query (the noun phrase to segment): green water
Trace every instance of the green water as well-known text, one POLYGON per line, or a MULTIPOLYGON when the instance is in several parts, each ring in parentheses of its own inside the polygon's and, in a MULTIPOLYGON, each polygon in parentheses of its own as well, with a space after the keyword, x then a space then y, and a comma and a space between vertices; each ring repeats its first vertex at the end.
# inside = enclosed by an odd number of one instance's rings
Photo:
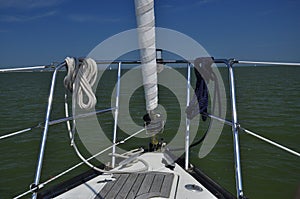
MULTIPOLYGON (((237 104, 239 121, 244 127, 285 145, 300 152, 300 105, 299 101, 300 95, 300 68, 292 67, 240 67, 235 70, 237 89, 237 104)), ((250 198, 261 199, 270 198, 277 199, 294 198, 297 187, 300 186, 300 159, 248 135, 240 133, 243 182, 245 195, 250 198)), ((0 74, 0 135, 15 131, 36 125, 44 119, 50 81, 51 73, 33 72, 35 73, 14 73, 0 74)), ((37 128, 30 132, 0 141, 0 198, 11 198, 27 190, 29 186, 33 181, 41 136, 42 129, 37 128)), ((232 139, 230 127, 225 127, 217 144, 211 153, 204 160, 197 157, 199 147, 191 150, 191 161, 197 166, 201 167, 208 175, 235 195, 235 188, 232 139)), ((79 162, 79 160, 70 146, 65 124, 59 124, 50 127, 47 143, 41 182, 44 181, 79 162)), ((166 137, 178 129, 178 108, 176 108, 176 100, 168 90, 161 86, 160 91, 161 102, 168 108, 168 120, 166 124, 166 137)), ((65 74, 61 72, 58 77, 53 108, 51 119, 64 118, 64 91, 62 81, 65 74)), ((103 82, 108 93, 98 92, 97 97, 102 100, 98 108, 110 106, 110 99, 104 99, 111 95, 111 83, 115 81, 116 71, 112 70, 106 73, 103 82)), ((133 99, 130 106, 135 121, 140 122, 139 116, 144 114, 142 97, 133 99)), ((112 126, 109 122, 113 115, 100 116, 99 120, 105 131, 112 132, 112 126)), ((49 185, 53 185, 87 170, 87 166, 83 166, 49 185)), ((225 68, 220 68, 225 83, 227 83, 227 72, 225 68)), ((137 142, 131 141, 126 144, 135 148, 137 142)), ((200 128, 199 137, 204 132, 206 123, 200 128)), ((139 141, 138 145, 147 144, 148 140, 139 141)), ((142 89, 138 89, 137 94, 142 93, 142 89)), ((231 113, 228 109, 228 119, 231 113)))

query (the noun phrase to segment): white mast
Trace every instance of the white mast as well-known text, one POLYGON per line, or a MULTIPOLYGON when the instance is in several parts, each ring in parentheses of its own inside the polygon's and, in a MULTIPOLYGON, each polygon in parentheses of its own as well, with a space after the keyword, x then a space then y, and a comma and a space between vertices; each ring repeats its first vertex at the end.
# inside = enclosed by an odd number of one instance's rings
POLYGON ((140 54, 142 65, 142 72, 144 89, 146 102, 146 109, 148 112, 155 109, 158 105, 158 98, 157 75, 156 51, 155 38, 155 29, 154 6, 154 0, 135 0, 135 5, 137 25, 139 46, 140 48, 140 54))

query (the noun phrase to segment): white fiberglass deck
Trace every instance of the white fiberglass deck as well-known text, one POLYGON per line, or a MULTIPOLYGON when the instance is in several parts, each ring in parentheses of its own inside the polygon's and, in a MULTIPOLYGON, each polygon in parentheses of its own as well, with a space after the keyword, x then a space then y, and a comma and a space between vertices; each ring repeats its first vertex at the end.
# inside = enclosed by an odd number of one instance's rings
POLYGON ((157 198, 184 199, 193 199, 202 198, 207 199, 216 198, 216 197, 184 170, 179 165, 175 164, 175 168, 172 170, 168 168, 167 169, 163 163, 164 155, 163 153, 143 153, 139 158, 147 162, 149 165, 148 171, 136 173, 132 172, 145 166, 139 161, 131 165, 124 168, 116 168, 115 170, 119 172, 124 170, 124 173, 108 174, 99 175, 93 179, 70 190, 61 195, 56 197, 56 199, 83 199, 81 198, 90 199, 128 199, 132 198, 139 199, 157 198), (185 187, 186 185, 190 186, 199 186, 202 190, 190 190, 185 187))

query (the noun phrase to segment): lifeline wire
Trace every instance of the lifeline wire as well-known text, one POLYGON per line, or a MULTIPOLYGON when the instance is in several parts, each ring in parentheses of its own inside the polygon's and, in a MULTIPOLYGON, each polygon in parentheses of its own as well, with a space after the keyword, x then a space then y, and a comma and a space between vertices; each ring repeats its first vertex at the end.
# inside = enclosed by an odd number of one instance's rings
POLYGON ((284 146, 273 141, 257 134, 253 132, 242 127, 239 128, 244 131, 246 134, 251 135, 261 140, 266 142, 283 150, 299 157, 300 157, 300 153, 297 152, 284 146))
MULTIPOLYGON (((55 180, 71 171, 75 169, 83 164, 87 163, 83 161, 73 166, 57 175, 46 181, 29 190, 13 198, 16 199, 20 198, 22 197, 37 190, 42 188, 47 184, 55 180)), ((145 130, 144 128, 140 130, 129 136, 123 140, 120 141, 115 144, 116 146, 120 144, 123 144, 128 140, 137 135, 145 130)), ((113 147, 113 145, 110 146, 94 155, 85 160, 86 161, 88 161, 96 157, 105 152, 113 147)), ((107 171, 103 170, 105 174, 106 173, 117 173, 117 171, 107 171)), ((146 163, 139 159, 141 161, 145 164, 146 163)), ((124 174, 124 171, 123 172, 124 174)))
MULTIPOLYGON (((240 124, 237 124, 239 129, 240 129, 247 134, 257 138, 268 143, 285 151, 292 154, 297 156, 300 157, 300 153, 286 147, 282 145, 264 137, 242 127, 241 126, 240 124)), ((232 126, 232 122, 218 117, 210 114, 205 114, 209 117, 213 119, 217 120, 221 122, 223 122, 228 125, 232 126)))
POLYGON ((30 127, 32 128, 28 128, 21 130, 8 134, 1 136, 0 135, 0 140, 14 136, 20 134, 27 132, 33 129, 34 128, 36 127, 30 127))
MULTIPOLYGON (((70 120, 83 118, 91 116, 95 114, 99 114, 108 112, 113 110, 116 108, 106 108, 108 109, 99 110, 92 112, 81 114, 75 116, 67 117, 55 120, 53 120, 49 122, 49 126, 57 124, 64 122, 70 121, 70 120)), ((35 128, 43 127, 42 123, 39 123, 39 124, 33 127, 26 128, 15 132, 0 136, 0 140, 7 138, 24 133, 25 133, 34 129, 35 128)))
MULTIPOLYGON (((273 141, 269 139, 255 133, 254 132, 240 126, 242 125, 238 124, 238 128, 247 134, 252 136, 263 141, 268 143, 285 151, 292 154, 297 156, 300 157, 300 153, 293 150, 280 144, 273 141)), ((210 118, 216 120, 220 122, 224 122, 226 124, 230 126, 232 126, 232 122, 207 113, 203 113, 203 115, 205 115, 210 118)), ((201 143, 204 139, 207 133, 206 131, 203 136, 196 142, 190 145, 190 148, 195 146, 201 143)), ((184 150, 184 148, 177 148, 173 149, 170 149, 170 151, 173 151, 184 150)))
POLYGON ((33 66, 31 67, 26 67, 14 68, 0 69, 0 72, 7 72, 22 71, 30 70, 43 69, 50 67, 48 66, 33 66))

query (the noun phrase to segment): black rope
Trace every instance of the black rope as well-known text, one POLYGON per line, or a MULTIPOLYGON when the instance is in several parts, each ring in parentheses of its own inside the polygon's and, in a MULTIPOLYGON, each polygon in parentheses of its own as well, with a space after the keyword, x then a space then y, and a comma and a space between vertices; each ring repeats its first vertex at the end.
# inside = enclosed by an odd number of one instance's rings
MULTIPOLYGON (((189 146, 189 148, 195 147, 196 146, 202 143, 206 137, 208 133, 209 129, 209 127, 208 127, 203 135, 200 139, 189 146)), ((210 124, 209 125, 211 124, 211 118, 210 120, 210 124)), ((204 116, 206 117, 208 116, 206 115, 204 116)), ((203 116, 205 115, 201 115, 203 116)))
MULTIPOLYGON (((207 113, 208 101, 208 89, 206 83, 204 79, 196 67, 195 66, 194 70, 196 77, 196 87, 194 95, 192 99, 189 104, 189 105, 186 109, 187 118, 191 120, 192 119, 198 114, 207 113)), ((202 120, 205 121, 206 121, 207 117, 203 115, 202 116, 202 120)))
MULTIPOLYGON (((189 105, 186 110, 187 118, 191 120, 192 119, 197 115, 200 114, 203 121, 206 121, 209 116, 207 112, 208 104, 208 92, 207 83, 209 83, 209 81, 214 81, 215 84, 214 89, 214 96, 212 104, 213 104, 213 112, 215 109, 215 105, 217 101, 219 105, 219 113, 221 113, 220 90, 219 92, 218 83, 218 79, 217 79, 215 74, 212 69, 211 65, 214 63, 213 58, 209 57, 203 57, 201 58, 197 58, 194 62, 194 70, 196 77, 196 87, 195 92, 193 98, 190 102, 189 105)), ((210 128, 209 128, 211 124, 211 118, 207 129, 201 138, 197 141, 189 146, 189 148, 195 147, 204 141, 207 135, 210 128)))

